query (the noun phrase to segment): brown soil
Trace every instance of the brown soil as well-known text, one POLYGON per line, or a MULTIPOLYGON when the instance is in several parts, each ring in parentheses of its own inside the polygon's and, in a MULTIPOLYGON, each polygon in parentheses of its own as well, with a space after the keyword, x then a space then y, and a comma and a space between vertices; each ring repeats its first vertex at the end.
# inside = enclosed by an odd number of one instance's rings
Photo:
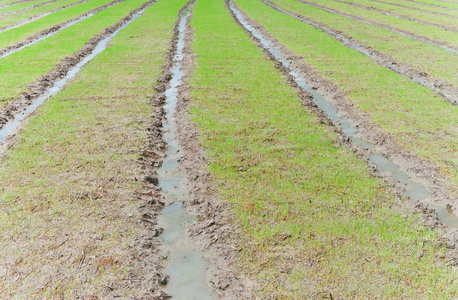
MULTIPOLYGON (((237 256, 237 252, 228 234, 234 230, 228 221, 226 210, 227 204, 219 201, 207 168, 207 161, 199 138, 200 134, 194 124, 189 120, 187 107, 189 86, 188 80, 192 75, 194 56, 191 47, 193 33, 189 23, 192 17, 192 11, 188 15, 185 37, 184 59, 182 71, 184 72, 183 84, 179 87, 178 104, 176 115, 178 138, 184 158, 179 167, 185 170, 188 178, 189 201, 184 204, 189 212, 198 216, 199 222, 191 225, 189 231, 191 238, 201 245, 206 259, 209 263, 208 279, 222 299, 249 299, 247 292, 237 273, 235 260, 237 256)), ((150 140, 147 149, 156 149, 152 151, 145 150, 142 159, 146 176, 143 190, 140 194, 143 201, 142 214, 154 220, 166 202, 161 200, 160 192, 156 186, 158 180, 156 169, 162 162, 166 145, 162 136, 162 126, 165 115, 163 108, 165 97, 164 93, 168 87, 178 38, 178 21, 175 26, 175 32, 167 57, 164 73, 158 81, 157 94, 154 99, 153 104, 156 108, 149 134, 150 140)), ((146 294, 139 299, 165 299, 169 296, 159 290, 146 294)), ((159 283, 169 280, 162 274, 156 271, 149 283, 154 282, 159 288, 159 283)), ((154 233, 160 233, 164 229, 150 225, 154 233)), ((187 8, 191 8, 195 1, 190 1, 180 12, 187 8)), ((153 238, 155 244, 161 244, 161 238, 153 238)), ((156 256, 153 265, 158 263, 156 256)))
POLYGON ((3 16, 13 14, 19 12, 36 8, 44 5, 58 1, 59 0, 52 0, 50 1, 38 4, 28 7, 13 11, 10 11, 5 13, 1 13, 0 16, 3 16))
POLYGON ((352 46, 359 48, 369 53, 371 58, 377 63, 410 79, 414 77, 419 78, 425 83, 427 88, 433 86, 442 93, 441 98, 453 105, 458 105, 458 89, 452 85, 441 80, 435 78, 423 70, 419 70, 404 62, 398 60, 391 56, 374 49, 351 37, 322 23, 305 17, 286 10, 280 7, 268 0, 261 0, 263 3, 276 10, 291 16, 302 22, 308 23, 332 37, 342 42, 345 46, 349 47, 342 41, 342 38, 346 39, 352 46), (446 97, 443 93, 451 95, 450 97, 446 97), (397 69, 396 70, 392 68, 393 66, 397 69))
POLYGON ((414 18, 404 15, 402 15, 391 12, 386 11, 372 7, 370 7, 351 2, 336 0, 331 0, 333 1, 346 4, 365 9, 378 12, 384 14, 388 14, 408 21, 412 21, 421 24, 429 26, 437 27, 438 28, 449 31, 458 32, 458 30, 454 28, 449 27, 434 23, 432 23, 414 18))
MULTIPOLYGON (((457 191, 453 191, 447 188, 447 179, 440 174, 437 167, 430 162, 419 159, 416 155, 405 150, 396 142, 396 138, 378 128, 376 124, 372 124, 364 114, 356 109, 353 103, 346 97, 344 92, 335 84, 328 80, 310 65, 280 42, 259 23, 253 20, 232 1, 233 6, 241 12, 247 22, 259 32, 281 52, 295 68, 301 70, 303 78, 306 78, 308 84, 315 88, 328 99, 344 118, 357 125, 364 139, 375 145, 375 150, 397 164, 413 178, 431 188, 433 195, 432 200, 444 207, 452 207, 456 209, 455 197, 450 195, 457 195, 457 191)), ((400 214, 416 214, 420 216, 426 226, 435 230, 439 235, 443 237, 450 250, 448 254, 451 257, 458 257, 458 228, 451 228, 441 223, 433 210, 427 208, 423 203, 404 196, 405 188, 390 176, 380 173, 368 162, 368 167, 373 176, 383 178, 388 185, 392 186, 398 197, 398 209, 400 214)), ((323 123, 333 125, 335 130, 340 135, 340 142, 357 154, 359 158, 368 161, 367 156, 372 154, 371 150, 367 150, 356 147, 314 103, 311 95, 299 88, 287 69, 277 62, 276 66, 284 75, 293 88, 297 91, 304 106, 318 115, 323 123)), ((258 40, 238 22, 235 16, 231 13, 234 19, 252 38, 259 47, 264 49, 258 40)), ((265 54, 270 60, 277 61, 269 52, 264 50, 265 54)))
POLYGON ((458 18, 457 16, 449 15, 444 13, 428 11, 429 10, 425 10, 418 8, 406 6, 399 4, 390 2, 386 2, 377 0, 367 0, 370 1, 386 4, 389 4, 395 6, 406 8, 419 11, 433 14, 440 15, 452 18, 458 18))
MULTIPOLYGON (((0 108, 0 129, 7 123, 9 119, 13 119, 16 114, 27 107, 29 105, 38 97, 43 94, 46 90, 53 86, 55 82, 65 77, 68 71, 81 61, 94 50, 98 43, 107 36, 114 32, 125 23, 131 19, 136 13, 155 2, 157 0, 151 0, 146 2, 113 25, 104 29, 101 33, 93 37, 77 52, 74 55, 66 57, 50 71, 36 81, 30 84, 27 91, 20 95, 18 98, 11 101, 3 107, 0 108)), ((51 29, 58 26, 62 26, 73 20, 69 20, 61 24, 45 30, 27 39, 29 41, 33 41, 41 36, 59 29, 51 29)), ((116 0, 105 5, 94 9, 98 11, 114 4, 126 0, 116 0)), ((24 41, 13 46, 17 49, 28 42, 24 41)), ((6 53, 2 50, 0 50, 0 54, 6 53)), ((90 12, 84 13, 89 14, 90 12)))
POLYGON ((430 38, 413 33, 406 30, 401 29, 374 21, 370 20, 357 16, 349 14, 343 12, 310 2, 303 0, 295 0, 297 1, 310 6, 330 12, 341 16, 349 18, 353 20, 361 22, 389 30, 389 31, 403 35, 415 40, 422 42, 427 43, 432 45, 454 53, 458 55, 458 47, 449 44, 444 42, 434 40, 430 38))
POLYGON ((12 27, 25 24, 39 19, 47 15, 66 8, 73 6, 89 1, 90 0, 83 0, 63 6, 53 10, 40 14, 32 16, 21 21, 17 23, 13 24, 0 28, 0 33, 12 27))

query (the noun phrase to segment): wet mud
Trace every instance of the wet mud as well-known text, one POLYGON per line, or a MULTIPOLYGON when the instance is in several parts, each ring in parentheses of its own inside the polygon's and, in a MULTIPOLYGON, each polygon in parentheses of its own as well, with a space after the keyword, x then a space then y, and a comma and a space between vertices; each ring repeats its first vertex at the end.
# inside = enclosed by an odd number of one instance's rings
POLYGON ((290 16, 300 21, 310 25, 341 42, 343 45, 356 50, 361 53, 367 56, 379 64, 406 77, 423 86, 435 91, 440 94, 445 101, 454 105, 458 105, 458 89, 447 83, 432 77, 427 74, 426 72, 415 69, 411 66, 379 51, 375 50, 355 39, 347 36, 339 31, 331 28, 319 22, 310 19, 298 14, 289 11, 282 8, 268 0, 260 0, 270 7, 280 12, 290 16))
POLYGON ((291 85, 297 89, 302 101, 307 108, 317 113, 324 123, 332 124, 341 136, 341 142, 354 151, 360 158, 368 161, 374 176, 381 177, 388 183, 394 187, 399 198, 407 201, 400 200, 399 211, 421 215, 425 225, 438 230, 452 249, 458 244, 458 231, 456 227, 458 218, 455 214, 454 199, 449 195, 446 187, 437 179, 441 177, 434 167, 410 154, 397 145, 394 139, 367 122, 363 116, 350 104, 338 87, 325 79, 315 70, 304 62, 292 52, 279 42, 259 24, 251 19, 232 2, 228 1, 228 6, 235 20, 256 42, 265 52, 269 58, 278 62, 277 67, 284 73, 291 85), (448 213, 443 213, 446 207, 448 213))
POLYGON ((429 44, 431 45, 453 53, 458 54, 458 47, 451 45, 447 43, 431 39, 425 36, 418 35, 414 33, 401 29, 374 21, 357 16, 348 14, 343 12, 310 2, 303 0, 295 0, 304 4, 338 15, 360 22, 382 28, 418 41, 429 44))
POLYGON ((52 0, 50 1, 38 4, 28 7, 13 11, 6 12, 4 13, 0 13, 0 17, 3 16, 12 14, 28 10, 32 9, 48 4, 59 1, 57 0, 52 0))
POLYGON ((96 13, 107 8, 125 0, 116 0, 107 4, 94 9, 87 12, 79 16, 66 21, 60 24, 53 26, 31 36, 22 41, 4 48, 0 50, 0 60, 6 57, 23 49, 39 42, 56 34, 61 31, 86 19, 92 17, 96 13))
POLYGON ((381 0, 367 0, 369 1, 381 3, 401 7, 410 9, 427 13, 439 15, 447 17, 454 18, 458 19, 458 17, 456 16, 451 15, 443 13, 430 11, 414 7, 411 7, 403 5, 397 3, 380 1, 381 0))
POLYGON ((333 1, 350 5, 368 10, 374 11, 385 15, 390 16, 396 17, 401 19, 418 23, 424 25, 431 26, 448 31, 457 32, 458 32, 458 29, 453 28, 434 23, 429 22, 420 20, 415 18, 386 11, 372 7, 366 6, 359 4, 345 1, 335 0, 331 0, 333 1))
POLYGON ((89 0, 83 0, 67 5, 63 6, 53 10, 40 14, 30 17, 17 23, 13 24, 0 28, 0 33, 2 33, 11 29, 17 28, 24 25, 40 19, 55 12, 62 10, 66 8, 74 6, 80 4, 84 2, 91 1, 89 0))

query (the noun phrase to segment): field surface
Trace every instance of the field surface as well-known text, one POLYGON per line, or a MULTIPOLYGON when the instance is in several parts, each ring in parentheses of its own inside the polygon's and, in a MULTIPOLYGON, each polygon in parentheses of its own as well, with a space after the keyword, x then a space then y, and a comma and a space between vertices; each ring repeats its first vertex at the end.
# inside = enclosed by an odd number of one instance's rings
POLYGON ((250 299, 453 299, 458 297, 458 81, 458 1, 448 0, 203 0, 86 0, 24 1, 0 0, 0 299, 250 299))

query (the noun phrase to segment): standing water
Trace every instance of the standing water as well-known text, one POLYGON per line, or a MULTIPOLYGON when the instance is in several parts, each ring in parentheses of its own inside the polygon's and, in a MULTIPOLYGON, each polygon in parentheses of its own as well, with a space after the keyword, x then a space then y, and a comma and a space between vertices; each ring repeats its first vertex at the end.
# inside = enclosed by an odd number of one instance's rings
POLYGON ((185 232, 185 224, 197 221, 196 217, 187 214, 182 203, 188 198, 187 181, 186 174, 178 169, 179 163, 181 159, 180 146, 176 138, 176 121, 174 116, 176 109, 178 88, 182 83, 183 74, 182 69, 184 41, 187 18, 186 9, 181 16, 179 27, 179 37, 175 57, 175 62, 171 71, 172 77, 170 84, 170 88, 165 91, 166 101, 164 108, 166 115, 166 120, 163 125, 164 133, 164 139, 167 145, 166 157, 158 171, 159 179, 159 186, 168 205, 162 211, 158 219, 158 224, 165 229, 161 236, 163 243, 162 250, 168 254, 168 260, 166 264, 165 273, 171 277, 165 288, 165 292, 172 296, 172 299, 202 300, 207 299, 218 299, 217 295, 210 289, 206 283, 207 268, 208 262, 203 258, 203 254, 185 232))

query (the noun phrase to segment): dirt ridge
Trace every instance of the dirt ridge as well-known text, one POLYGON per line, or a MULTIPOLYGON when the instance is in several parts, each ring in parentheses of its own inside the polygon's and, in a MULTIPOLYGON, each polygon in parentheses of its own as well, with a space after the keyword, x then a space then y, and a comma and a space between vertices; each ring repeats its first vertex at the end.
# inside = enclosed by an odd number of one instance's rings
MULTIPOLYGON (((114 32, 132 18, 135 14, 156 2, 158 0, 149 0, 130 12, 124 17, 114 24, 104 29, 101 33, 94 36, 79 50, 73 55, 66 57, 49 72, 28 86, 28 91, 24 92, 17 98, 9 102, 5 106, 0 108, 0 129, 11 119, 22 110, 32 103, 34 100, 47 91, 47 89, 53 86, 55 82, 65 77, 68 71, 81 61, 94 50, 98 43, 107 36, 114 32)), ((110 3, 124 1, 126 0, 116 0, 110 3)))
POLYGON ((1 33, 12 28, 21 26, 31 22, 37 20, 50 14, 66 8, 80 4, 91 0, 82 0, 77 2, 66 5, 53 10, 32 16, 14 24, 13 24, 0 28, 0 33, 1 33))
MULTIPOLYGON (((435 7, 443 9, 452 10, 458 10, 457 8, 455 8, 444 6, 439 5, 435 4, 428 3, 415 1, 411 0, 406 0, 406 1, 415 3, 420 4, 427 5, 425 6, 435 7)), ((445 2, 447 2, 446 0, 445 2)), ((454 4, 456 4, 455 2, 454 4)))
MULTIPOLYGON (((252 19, 231 0, 224 0, 238 10, 249 24, 259 32, 281 52, 287 57, 289 62, 302 72, 303 76, 312 87, 328 98, 343 117, 357 125, 363 138, 374 144, 378 151, 395 163, 403 167, 407 172, 423 182, 434 184, 433 198, 443 205, 457 205, 453 201, 445 184, 446 180, 439 172, 437 167, 427 161, 421 160, 414 154, 407 151, 398 145, 394 137, 378 128, 375 124, 371 124, 362 113, 358 111, 337 85, 327 79, 281 43, 260 24, 252 19)), ((448 245, 450 257, 458 257, 458 228, 452 228, 440 222, 434 211, 419 201, 410 198, 404 195, 405 188, 390 176, 385 175, 378 171, 368 160, 371 151, 354 146, 350 141, 323 112, 312 100, 312 96, 303 90, 299 88, 287 69, 261 45, 260 41, 256 38, 238 21, 236 16, 231 12, 234 20, 253 40, 264 52, 269 59, 277 62, 276 66, 283 74, 287 80, 300 96, 301 101, 307 109, 315 112, 322 122, 331 125, 340 138, 340 142, 355 153, 359 158, 368 162, 368 169, 374 177, 383 178, 394 190, 398 198, 399 212, 411 214, 419 214, 425 226, 435 230, 444 240, 448 245)))
POLYGON ((301 3, 339 15, 353 20, 371 25, 388 30, 395 33, 405 36, 412 39, 438 47, 442 49, 453 53, 458 54, 458 47, 449 44, 445 42, 438 41, 425 36, 418 35, 414 33, 388 25, 384 24, 357 16, 352 15, 314 3, 304 0, 295 0, 301 3))
POLYGON ((329 36, 341 42, 344 46, 352 48, 366 55, 374 61, 383 66, 419 84, 436 92, 438 92, 443 100, 453 105, 458 105, 458 88, 448 83, 429 75, 427 72, 418 70, 411 66, 411 65, 398 60, 390 55, 378 51, 354 38, 349 36, 338 30, 333 29, 322 23, 292 12, 280 7, 269 0, 259 0, 273 9, 290 16, 300 21, 308 24, 325 33, 329 36))

